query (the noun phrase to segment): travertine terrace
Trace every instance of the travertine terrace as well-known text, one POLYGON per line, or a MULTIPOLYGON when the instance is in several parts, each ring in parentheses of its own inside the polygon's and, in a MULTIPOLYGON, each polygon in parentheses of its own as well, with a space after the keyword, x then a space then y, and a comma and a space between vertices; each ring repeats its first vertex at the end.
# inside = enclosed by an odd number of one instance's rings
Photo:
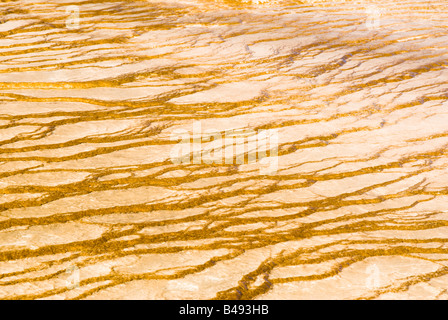
POLYGON ((267 1, 133 1, 19 0, 0 3, 0 299, 448 299, 448 68, 448 1, 267 1), (276 171, 265 174, 262 161, 238 163, 173 162, 174 132, 192 132, 192 144, 203 139, 206 132, 228 132, 234 130, 257 132, 272 130, 278 138, 276 171), (194 134, 195 123, 202 129, 194 134))

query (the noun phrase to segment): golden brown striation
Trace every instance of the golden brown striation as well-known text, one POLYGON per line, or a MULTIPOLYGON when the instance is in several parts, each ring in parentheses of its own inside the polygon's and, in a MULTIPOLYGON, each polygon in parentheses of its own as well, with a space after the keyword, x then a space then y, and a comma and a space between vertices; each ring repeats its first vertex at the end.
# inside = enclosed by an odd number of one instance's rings
POLYGON ((299 299, 322 298, 349 299, 444 299, 448 297, 448 161, 447 154, 448 136, 447 1, 247 1, 103 1, 19 0, 1 2, 0 53, 0 299, 299 299), (277 129, 279 137, 278 170, 273 176, 260 173, 258 164, 173 163, 169 155, 176 143, 169 138, 178 129, 192 130, 194 121, 200 121, 203 130, 277 129), (77 5, 80 15, 79 28, 70 28, 66 8, 77 5))

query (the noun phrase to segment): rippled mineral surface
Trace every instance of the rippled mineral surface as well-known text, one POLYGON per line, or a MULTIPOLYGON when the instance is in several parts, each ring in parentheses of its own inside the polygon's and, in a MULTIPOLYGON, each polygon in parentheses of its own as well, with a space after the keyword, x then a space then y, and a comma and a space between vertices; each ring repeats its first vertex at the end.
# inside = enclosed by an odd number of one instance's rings
POLYGON ((448 299, 448 56, 447 1, 392 0, 370 1, 218 1, 28 0, 2 1, 0 11, 0 299, 448 299), (229 140, 227 134, 255 141, 255 149, 234 137, 229 140), (212 147, 222 141, 221 149, 212 147))

